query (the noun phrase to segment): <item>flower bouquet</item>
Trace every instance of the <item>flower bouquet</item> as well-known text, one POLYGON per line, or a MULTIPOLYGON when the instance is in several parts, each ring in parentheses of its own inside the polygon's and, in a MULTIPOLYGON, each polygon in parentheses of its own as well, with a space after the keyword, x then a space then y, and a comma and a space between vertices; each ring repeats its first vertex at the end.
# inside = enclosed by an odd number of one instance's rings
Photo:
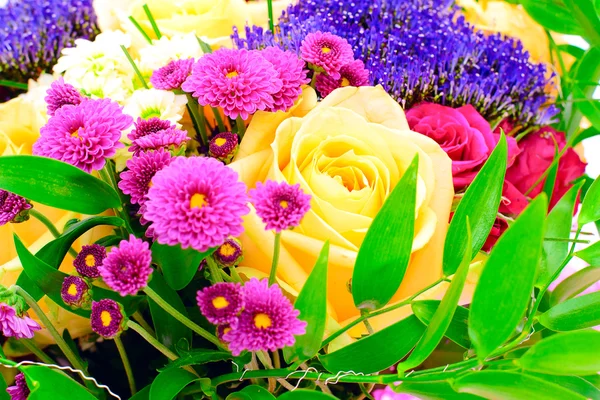
POLYGON ((0 10, 0 229, 1 399, 316 399, 599 399, 600 391, 600 306, 597 229, 600 218, 600 184, 587 175, 582 145, 600 133, 600 105, 592 96, 600 78, 600 11, 591 0, 539 2, 396 0, 201 1, 95 2, 88 0, 8 1, 0 10))

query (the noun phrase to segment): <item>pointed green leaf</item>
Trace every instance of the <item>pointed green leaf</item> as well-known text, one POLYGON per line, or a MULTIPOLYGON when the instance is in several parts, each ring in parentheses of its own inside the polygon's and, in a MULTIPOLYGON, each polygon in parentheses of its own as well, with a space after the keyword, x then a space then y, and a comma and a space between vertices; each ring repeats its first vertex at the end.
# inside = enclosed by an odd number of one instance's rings
POLYGON ((63 372, 41 366, 28 366, 20 368, 26 378, 27 384, 31 392, 27 398, 29 400, 71 400, 75 399, 80 400, 96 400, 96 398, 82 386, 63 372))
POLYGON ((226 399, 229 400, 273 400, 276 398, 268 390, 260 386, 256 385, 247 386, 240 391, 239 392, 230 394, 226 399))
POLYGON ((592 384, 581 377, 573 376, 563 376, 543 374, 529 371, 525 371, 527 374, 560 386, 571 391, 579 394, 588 399, 596 400, 600 400, 600 390, 592 384))
POLYGON ((599 241, 589 246, 582 250, 575 252, 575 256, 585 261, 589 264, 593 266, 600 266, 600 241, 599 241))
POLYGON ((374 219, 358 252, 352 278, 352 292, 354 303, 359 309, 376 310, 386 305, 397 291, 402 281, 410 259, 414 235, 414 230, 416 199, 416 187, 418 167, 418 154, 412 162, 374 219))
POLYGON ((154 380, 151 386, 149 400, 170 400, 174 398, 189 384, 200 379, 197 375, 182 369, 170 369, 160 373, 154 380))
MULTIPOLYGON (((543 186, 543 191, 546 195, 548 199, 551 199, 553 194, 557 175, 558 171, 558 163, 553 163, 549 170, 543 186)), ((559 149, 558 144, 559 143, 555 142, 555 154, 554 158, 557 159, 559 156, 559 149)))
POLYGON ((421 400, 467 400, 484 399, 481 397, 465 393, 459 393, 455 392, 447 381, 420 382, 406 381, 401 384, 396 390, 400 393, 407 393, 416 396, 421 400))
POLYGON ((149 400, 150 391, 151 387, 151 384, 145 387, 141 390, 137 392, 134 396, 133 396, 128 400, 149 400))
POLYGON ((180 245, 173 246, 165 245, 154 242, 151 247, 153 262, 160 266, 164 275, 165 280, 169 286, 175 290, 181 290, 189 284, 198 270, 200 264, 202 260, 212 254, 217 248, 210 249, 203 253, 191 248, 186 249, 182 249, 180 245))
POLYGON ((539 317, 539 322, 548 329, 555 331, 568 331, 589 328, 600 324, 600 292, 595 292, 568 300, 553 307, 539 317))
POLYGON ((6 392, 7 386, 7 384, 3 375, 0 374, 0 400, 11 400, 11 396, 6 392))
POLYGON ((565 34, 579 35, 583 35, 584 31, 579 25, 569 9, 561 2, 554 0, 520 0, 519 3, 524 7, 527 12, 534 20, 545 28, 552 31, 565 34))
POLYGON ((230 352, 201 349, 194 349, 179 355, 180 357, 166 365, 164 368, 160 369, 161 372, 169 369, 178 368, 189 365, 201 365, 207 363, 235 359, 230 352))
MULTIPOLYGON (((472 346, 468 335, 468 327, 469 309, 459 306, 458 306, 445 334, 446 337, 463 348, 468 349, 472 346)), ((413 311, 420 321, 428 326, 435 312, 438 308, 441 302, 438 300, 424 300, 413 302, 411 305, 413 311)))
POLYGON ((558 285, 556 287, 551 293, 550 298, 550 304, 555 305, 574 297, 592 285, 600 280, 600 267, 591 267, 591 266, 576 272, 568 277, 558 285))
POLYGON ((593 222, 600 220, 600 178, 596 178, 596 179, 588 191, 583 201, 578 219, 579 226, 582 226, 588 223, 593 222))
POLYGON ((469 335, 477 351, 478 358, 483 359, 506 341, 515 330, 523 316, 531 298, 537 266, 540 260, 547 205, 546 196, 541 194, 527 207, 519 217, 500 238, 491 253, 482 272, 474 294, 470 310, 469 335))
POLYGON ((331 395, 322 392, 303 389, 287 392, 278 397, 278 399, 285 400, 337 400, 337 398, 331 395))

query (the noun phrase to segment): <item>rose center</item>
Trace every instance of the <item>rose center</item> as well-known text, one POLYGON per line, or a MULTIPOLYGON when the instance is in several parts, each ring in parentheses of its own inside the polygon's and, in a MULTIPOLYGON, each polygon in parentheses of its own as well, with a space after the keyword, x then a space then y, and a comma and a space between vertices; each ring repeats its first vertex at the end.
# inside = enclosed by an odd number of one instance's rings
POLYGON ((217 138, 214 142, 216 145, 220 147, 224 145, 227 141, 225 138, 217 138))
POLYGON ((217 309, 221 309, 225 308, 229 306, 229 303, 226 298, 222 296, 217 296, 219 297, 215 297, 212 301, 213 306, 217 309))
POLYGON ((272 324, 271 318, 266 314, 264 313, 259 313, 255 315, 254 319, 254 323, 256 327, 260 329, 264 329, 269 328, 272 324))
POLYGON ((86 266, 90 267, 94 267, 95 265, 95 258, 92 254, 88 254, 85 258, 85 262, 86 266))
POLYGON ((111 314, 107 311, 102 311, 100 317, 102 324, 105 327, 109 327, 112 322, 112 318, 111 314))
POLYGON ((346 87, 350 85, 350 83, 348 79, 344 77, 343 76, 342 81, 340 85, 342 87, 346 87))
POLYGON ((235 254, 237 250, 235 247, 228 243, 226 243, 219 248, 219 252, 222 256, 227 257, 233 256, 235 254))
POLYGON ((326 54, 331 52, 331 48, 327 47, 328 46, 323 46, 321 49, 322 53, 326 54))
POLYGON ((226 77, 228 78, 232 78, 237 76, 239 75, 237 71, 234 70, 227 73, 226 77))
POLYGON ((190 202, 190 208, 201 208, 207 205, 208 203, 205 194, 196 193, 191 197, 190 202))
POLYGON ((78 294, 77 287, 73 282, 68 288, 67 293, 71 296, 76 296, 78 294))
POLYGON ((285 209, 289 206, 288 201, 284 200, 281 200, 279 203, 280 207, 284 209, 285 209))

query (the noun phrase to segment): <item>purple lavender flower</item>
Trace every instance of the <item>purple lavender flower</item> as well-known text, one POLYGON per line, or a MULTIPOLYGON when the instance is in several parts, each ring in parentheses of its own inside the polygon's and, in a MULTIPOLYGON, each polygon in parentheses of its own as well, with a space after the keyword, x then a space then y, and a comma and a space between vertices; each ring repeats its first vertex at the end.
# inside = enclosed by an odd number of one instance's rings
POLYGON ((310 202, 311 196, 304 193, 301 189, 299 184, 294 185, 290 185, 284 182, 278 183, 270 180, 265 183, 258 182, 255 189, 250 190, 249 194, 251 198, 257 214, 266 225, 266 230, 274 230, 278 232, 297 226, 310 208, 310 202))
POLYGON ((83 245, 81 250, 78 254, 73 263, 78 274, 90 278, 96 278, 100 276, 98 268, 102 266, 103 262, 106 257, 106 251, 105 247, 95 244, 90 245, 83 245))
POLYGON ((10 396, 11 400, 27 400, 30 393, 30 391, 27 385, 25 377, 23 373, 19 372, 15 377, 15 385, 7 387, 6 391, 10 396))
POLYGON ((14 337, 18 339, 27 338, 33 338, 34 332, 41 329, 40 325, 25 314, 21 317, 18 316, 14 308, 4 303, 0 303, 0 329, 5 337, 14 337))
POLYGON ((152 180, 153 184, 148 193, 148 199, 144 205, 143 217, 152 223, 153 237, 161 244, 175 245, 179 244, 184 248, 191 247, 202 252, 222 244, 230 236, 238 236, 243 232, 242 216, 249 212, 245 184, 238 181, 237 173, 217 160, 204 157, 177 157, 171 163, 156 174, 152 180))
POLYGON ((217 263, 225 267, 230 267, 239 264, 243 258, 242 248, 241 244, 237 239, 233 238, 229 238, 212 254, 217 263))
POLYGON ((205 288, 197 292, 197 302, 201 312, 207 319, 211 323, 217 325, 232 324, 237 320, 237 316, 243 307, 243 302, 241 285, 237 283, 225 283, 221 282, 205 288))
POLYGON ((131 195, 131 203, 143 205, 146 200, 146 196, 152 184, 151 181, 155 174, 170 163, 172 159, 171 155, 167 150, 160 149, 156 151, 142 152, 127 161, 127 166, 128 170, 120 174, 121 180, 118 184, 119 188, 126 194, 131 195))
POLYGON ((261 50, 261 55, 272 64, 278 73, 278 77, 282 82, 282 86, 279 92, 273 94, 274 104, 268 111, 287 111, 292 107, 302 92, 302 86, 310 81, 307 77, 307 70, 305 70, 305 63, 298 58, 297 54, 289 51, 284 51, 276 47, 271 46, 261 50))
POLYGON ((357 87, 369 85, 369 71, 365 68, 364 63, 360 60, 356 60, 348 64, 347 64, 340 69, 340 79, 335 79, 328 75, 320 74, 317 76, 315 86, 323 98, 325 97, 337 88, 349 86, 357 87))
POLYGON ((121 137, 121 132, 130 126, 132 122, 132 117, 122 113, 122 107, 109 99, 91 100, 87 99, 75 106, 64 106, 57 110, 40 132, 41 136, 34 144, 33 149, 34 154, 60 160, 75 166, 87 172, 103 169, 107 158, 113 156, 118 148, 124 146, 119 141, 121 137))
POLYGON ((75 87, 67 83, 66 84, 61 76, 59 79, 52 83, 46 94, 45 101, 47 104, 47 112, 49 116, 53 116, 57 110, 66 105, 79 105, 84 99, 84 98, 75 87))
POLYGON ((87 303, 88 308, 91 297, 90 288, 86 281, 80 277, 70 275, 64 278, 61 290, 61 297, 64 303, 71 306, 79 308, 85 307, 87 303))
POLYGON ((231 162, 237 151, 239 142, 238 136, 234 133, 228 132, 223 132, 216 135, 210 140, 209 147, 209 154, 210 156, 226 163, 231 162))
POLYGON ((122 240, 118 247, 114 247, 107 256, 102 265, 98 269, 105 283, 112 289, 118 292, 121 296, 134 295, 141 289, 145 287, 153 270, 151 266, 152 258, 148 243, 131 235, 129 240, 122 240))
POLYGON ((17 223, 23 222, 29 220, 29 215, 28 210, 32 208, 32 206, 25 198, 10 192, 0 189, 0 226, 4 225, 10 222, 17 223))
POLYGON ((125 318, 121 307, 118 303, 111 299, 104 299, 97 302, 93 302, 92 305, 91 318, 90 316, 92 330, 99 335, 107 339, 111 339, 117 336, 122 331, 125 318))
POLYGON ((154 88, 164 90, 169 90, 180 89, 184 82, 191 73, 194 62, 194 58, 188 58, 190 59, 175 60, 153 72, 150 81, 154 88))
POLYGON ((133 142, 129 149, 135 156, 142 151, 155 150, 162 148, 167 149, 172 146, 176 148, 181 146, 189 140, 187 132, 176 128, 171 122, 154 117, 147 120, 138 117, 135 127, 127 136, 133 142))
POLYGON ((352 48, 347 40, 330 33, 324 33, 317 31, 317 32, 308 34, 304 39, 300 51, 300 55, 303 60, 317 68, 317 71, 323 71, 328 75, 335 79, 339 79, 341 67, 353 61, 354 58, 352 48))
POLYGON ((234 356, 238 356, 244 350, 250 351, 277 350, 295 343, 295 335, 303 335, 306 331, 306 322, 298 320, 299 311, 294 309, 289 300, 285 297, 277 284, 269 287, 267 279, 260 280, 253 278, 244 285, 242 290, 244 303, 244 308, 238 319, 237 324, 232 325, 232 329, 223 335, 223 339, 229 343, 229 348, 234 356))

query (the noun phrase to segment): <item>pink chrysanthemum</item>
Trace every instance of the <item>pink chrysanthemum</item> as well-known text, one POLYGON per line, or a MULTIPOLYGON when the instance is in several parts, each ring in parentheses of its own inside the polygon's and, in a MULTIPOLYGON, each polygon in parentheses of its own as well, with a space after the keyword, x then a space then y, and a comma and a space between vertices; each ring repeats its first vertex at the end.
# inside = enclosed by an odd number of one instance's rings
POLYGON ((335 79, 329 75, 319 74, 316 79, 315 86, 323 98, 328 95, 334 90, 341 87, 351 86, 356 87, 365 86, 369 84, 369 71, 365 68, 364 63, 360 60, 356 60, 342 67, 340 71, 340 78, 335 79))
POLYGON ((73 262, 73 264, 78 274, 90 278, 96 278, 100 276, 98 268, 102 266, 103 262, 106 257, 106 248, 97 244, 93 244, 91 245, 83 245, 81 250, 73 262))
POLYGON ((164 90, 169 90, 180 89, 183 83, 191 73, 194 62, 193 57, 188 59, 175 60, 153 72, 150 81, 154 88, 164 90))
POLYGON ((57 110, 66 105, 78 105, 85 99, 75 87, 67 83, 66 84, 61 76, 58 80, 54 81, 46 92, 47 94, 44 99, 47 104, 47 113, 49 116, 53 116, 57 110))
POLYGON ((354 58, 352 48, 346 40, 330 33, 324 33, 317 31, 318 32, 308 34, 302 42, 300 53, 302 59, 308 63, 323 71, 335 79, 339 79, 340 75, 340 71, 343 66, 352 62, 354 58))
POLYGON ((231 330, 223 335, 223 339, 229 343, 229 348, 234 356, 238 356, 243 351, 273 351, 295 344, 295 335, 305 334, 307 323, 298 319, 299 311, 294 309, 290 301, 285 297, 277 284, 269 287, 267 279, 259 280, 253 277, 242 289, 244 304, 244 308, 238 319, 237 323, 233 325, 231 330))
POLYGON ((29 214, 28 210, 32 208, 32 206, 25 198, 10 192, 0 189, 0 226, 4 225, 10 222, 16 223, 23 222, 29 219, 29 214))
POLYGON ((12 400, 27 400, 30 393, 30 389, 28 388, 24 374, 20 372, 15 377, 15 385, 7 387, 6 391, 9 395, 12 400))
POLYGON ((201 312, 209 322, 216 325, 231 324, 237 320, 237 317, 243 306, 243 302, 241 285, 237 283, 231 283, 221 282, 205 288, 197 292, 197 302, 201 312))
POLYGON ((269 180, 265 184, 258 182, 255 189, 250 190, 249 194, 251 198, 257 214, 266 225, 266 230, 274 230, 278 232, 297 226, 303 217, 310 209, 310 202, 311 196, 303 192, 299 184, 294 185, 290 185, 284 182, 279 183, 269 180))
POLYGON ((147 285, 149 277, 153 270, 151 266, 152 258, 148 243, 131 235, 129 240, 122 240, 118 247, 114 247, 107 256, 99 270, 100 274, 107 285, 112 289, 118 292, 121 296, 134 295, 141 289, 147 285))
POLYGON ((91 327, 93 331, 104 338, 111 339, 117 336, 123 330, 124 317, 122 309, 118 303, 111 299, 103 299, 98 302, 92 302, 92 309, 90 318, 91 322, 91 327))
POLYGON ((128 134, 128 138, 132 141, 129 151, 137 155, 140 151, 155 150, 162 148, 167 149, 171 146, 179 147, 189 140, 187 132, 176 128, 171 122, 154 117, 147 120, 138 117, 138 119, 135 124, 135 129, 128 134))
POLYGON ((91 100, 87 99, 75 106, 64 106, 57 110, 55 114, 40 131, 41 136, 33 145, 33 154, 53 158, 73 165, 87 172, 94 170, 99 170, 104 167, 106 158, 113 156, 118 148, 124 146, 119 141, 122 132, 132 124, 132 117, 122 113, 122 107, 109 99, 91 100))
POLYGON ((151 186, 151 181, 155 174, 170 163, 172 159, 171 155, 167 150, 160 149, 157 151, 152 151, 139 153, 138 155, 127 161, 127 166, 128 170, 120 174, 121 180, 118 184, 119 188, 126 194, 131 195, 131 203, 143 205, 146 199, 146 196, 151 186))
POLYGON ((235 120, 239 115, 244 119, 258 110, 266 110, 272 108, 274 104, 273 95, 279 92, 282 87, 282 81, 278 78, 278 74, 273 65, 268 61, 257 51, 227 49, 223 48, 211 54, 207 54, 200 58, 194 65, 192 73, 182 85, 184 91, 192 93, 194 97, 198 98, 199 104, 203 106, 221 107, 226 115, 235 120))
POLYGON ((230 236, 238 236, 243 232, 242 217, 250 211, 247 205, 246 187, 244 183, 238 181, 238 176, 236 172, 215 159, 203 157, 177 157, 171 163, 156 174, 144 205, 143 217, 152 223, 153 237, 161 244, 175 245, 179 244, 184 248, 191 247, 202 252, 222 244, 230 236))
POLYGON ((237 134, 230 132, 223 132, 216 135, 210 140, 209 145, 209 155, 214 158, 216 158, 226 163, 228 163, 232 160, 236 153, 238 149, 239 140, 237 134))
POLYGON ((266 111, 287 111, 292 107, 302 92, 302 86, 310 81, 307 77, 307 70, 304 69, 305 63, 294 53, 290 51, 284 51, 276 47, 268 47, 261 51, 262 56, 273 65, 278 74, 278 78, 282 81, 282 87, 277 93, 273 94, 274 104, 266 111))
POLYGON ((237 239, 233 238, 228 238, 213 254, 215 261, 219 264, 224 267, 230 267, 238 264, 243 259, 243 255, 241 243, 237 239))
POLYGON ((61 298, 65 304, 75 307, 83 307, 87 305, 89 308, 89 302, 91 298, 90 288, 87 282, 79 276, 68 275, 63 281, 61 292, 61 298))
POLYGON ((14 308, 4 303, 0 303, 0 328, 4 336, 9 337, 14 337, 18 339, 27 338, 31 339, 34 335, 34 332, 41 329, 39 324, 25 314, 21 317, 18 316, 14 308))

